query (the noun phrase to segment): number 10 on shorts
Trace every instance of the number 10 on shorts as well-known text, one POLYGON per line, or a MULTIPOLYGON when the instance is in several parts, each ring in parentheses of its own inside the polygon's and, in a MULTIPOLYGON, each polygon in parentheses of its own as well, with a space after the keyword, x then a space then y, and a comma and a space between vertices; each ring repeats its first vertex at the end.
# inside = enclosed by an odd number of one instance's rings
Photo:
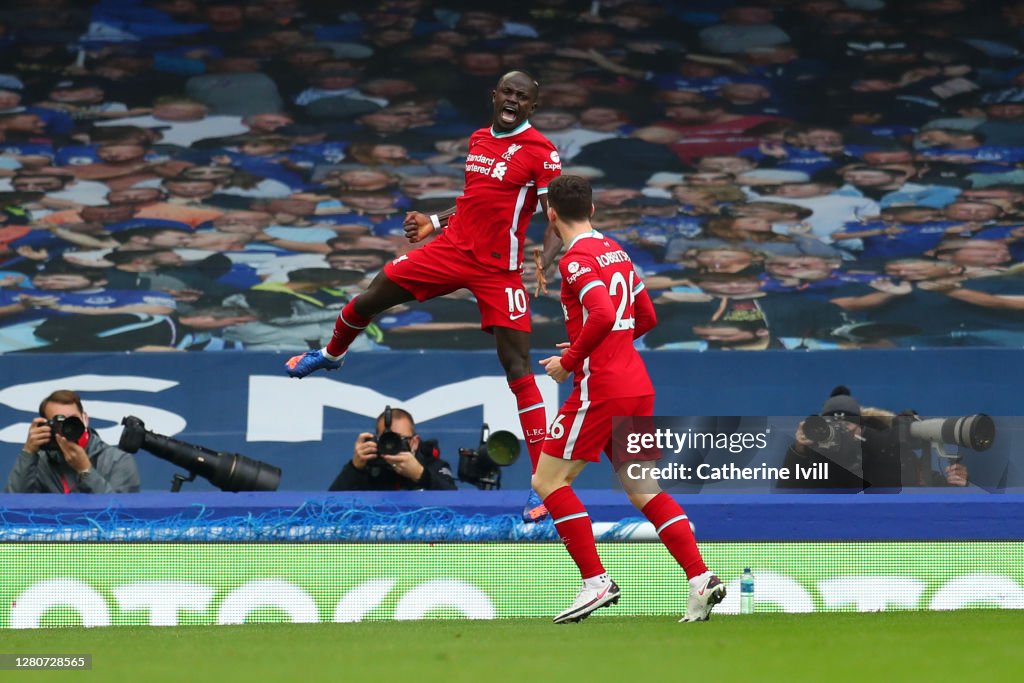
POLYGON ((527 303, 528 301, 526 292, 524 288, 518 288, 506 287, 504 291, 506 295, 509 313, 510 318, 514 320, 527 312, 527 303))

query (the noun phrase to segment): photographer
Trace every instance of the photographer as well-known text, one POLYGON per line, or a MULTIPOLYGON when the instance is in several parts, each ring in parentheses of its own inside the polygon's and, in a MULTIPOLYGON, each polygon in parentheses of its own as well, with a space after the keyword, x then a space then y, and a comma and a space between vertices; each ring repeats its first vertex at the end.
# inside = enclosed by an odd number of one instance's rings
POLYGON ((52 393, 41 402, 39 409, 40 416, 32 421, 26 442, 9 475, 5 493, 116 493, 139 492, 140 481, 134 457, 116 447, 104 443, 95 431, 88 427, 89 420, 78 394, 69 390, 59 390, 52 393))
POLYGON ((966 466, 958 462, 948 465, 942 473, 932 470, 930 443, 901 438, 900 421, 913 421, 913 414, 909 412, 898 415, 876 408, 862 408, 846 387, 840 386, 834 389, 831 396, 824 404, 820 413, 822 420, 814 421, 810 418, 800 423, 795 434, 795 442, 788 448, 783 464, 792 474, 797 464, 806 469, 815 464, 828 463, 828 477, 813 479, 791 479, 777 481, 777 488, 864 490, 874 488, 895 490, 905 486, 967 486, 968 475, 966 466))
POLYGON ((380 490, 455 490, 456 486, 449 464, 440 458, 436 440, 423 441, 416 432, 413 418, 406 410, 389 408, 376 419, 376 436, 370 433, 361 433, 355 441, 353 458, 345 466, 330 486, 329 491, 380 490))
POLYGON ((794 443, 787 450, 783 466, 793 473, 798 465, 804 468, 817 464, 827 464, 827 476, 812 479, 791 477, 777 482, 778 488, 863 490, 870 487, 899 488, 901 483, 898 440, 893 430, 879 430, 868 426, 862 421, 861 406, 845 387, 837 387, 823 405, 819 416, 824 419, 816 422, 810 418, 801 422, 796 431, 794 443), (826 438, 815 433, 810 426, 829 431, 826 438))

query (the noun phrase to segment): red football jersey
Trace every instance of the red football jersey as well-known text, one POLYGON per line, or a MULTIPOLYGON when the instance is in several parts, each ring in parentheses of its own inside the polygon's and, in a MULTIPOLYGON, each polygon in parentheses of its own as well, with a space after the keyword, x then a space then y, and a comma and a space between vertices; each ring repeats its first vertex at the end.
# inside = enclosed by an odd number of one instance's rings
MULTIPOLYGON (((575 238, 561 258, 559 266, 562 278, 561 298, 570 344, 576 344, 586 321, 587 312, 582 302, 591 288, 603 288, 614 309, 614 322, 610 331, 582 361, 582 365, 574 372, 574 382, 582 400, 640 396, 655 393, 644 363, 634 346, 634 331, 636 327, 636 298, 639 293, 646 299, 645 287, 626 252, 613 240, 596 231, 575 238)), ((562 360, 567 370, 577 363, 566 364, 571 351, 562 360)))
POLYGON ((549 182, 561 173, 560 158, 554 145, 527 121, 509 133, 496 133, 489 127, 480 129, 472 134, 465 166, 465 193, 456 200, 456 212, 449 220, 446 230, 448 237, 457 247, 472 251, 483 266, 512 271, 520 269, 523 257, 522 246, 527 226, 538 205, 538 195, 546 193, 549 182))

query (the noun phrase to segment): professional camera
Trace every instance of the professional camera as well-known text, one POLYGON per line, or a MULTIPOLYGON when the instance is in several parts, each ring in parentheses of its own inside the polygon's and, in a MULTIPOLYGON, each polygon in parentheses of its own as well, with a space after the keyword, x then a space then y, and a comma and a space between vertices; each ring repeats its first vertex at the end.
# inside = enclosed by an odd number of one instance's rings
POLYGON ((476 449, 466 448, 459 448, 459 457, 458 474, 459 480, 472 484, 482 490, 500 490, 501 468, 514 463, 518 458, 521 448, 519 440, 512 432, 502 430, 490 434, 488 425, 484 423, 481 430, 480 444, 476 449))
POLYGON ((967 416, 925 419, 915 417, 907 418, 901 421, 901 441, 912 439, 931 442, 940 456, 948 458, 957 458, 945 452, 944 444, 955 445, 977 451, 984 451, 991 447, 994 442, 996 429, 994 420, 986 414, 979 413, 967 416))
POLYGON ((803 425, 803 435, 814 443, 816 450, 829 451, 838 449, 843 441, 848 437, 849 431, 845 417, 812 415, 805 418, 803 425))
POLYGON ((133 416, 125 416, 122 421, 124 428, 118 444, 120 449, 135 454, 141 447, 157 456, 189 471, 192 476, 175 475, 171 491, 179 491, 182 482, 194 480, 198 474, 223 491, 237 492, 242 491, 275 491, 280 483, 281 470, 274 466, 238 454, 218 452, 199 446, 190 444, 147 430, 142 420, 133 416))
POLYGON ((402 452, 411 452, 411 446, 410 439, 391 431, 392 419, 392 410, 390 406, 386 406, 384 412, 384 431, 377 437, 374 440, 377 445, 377 451, 378 455, 395 455, 402 452))
POLYGON ((47 448, 52 449, 57 449, 58 445, 56 437, 60 435, 72 442, 84 447, 87 442, 87 428, 81 419, 75 416, 56 415, 45 423, 51 428, 51 435, 50 440, 47 444, 47 448))
POLYGON ((373 440, 377 445, 377 457, 369 459, 366 464, 366 472, 371 477, 377 477, 387 470, 389 463, 379 456, 390 455, 396 455, 403 452, 412 452, 410 438, 401 435, 391 430, 392 420, 392 409, 388 404, 383 413, 384 428, 383 432, 373 440))

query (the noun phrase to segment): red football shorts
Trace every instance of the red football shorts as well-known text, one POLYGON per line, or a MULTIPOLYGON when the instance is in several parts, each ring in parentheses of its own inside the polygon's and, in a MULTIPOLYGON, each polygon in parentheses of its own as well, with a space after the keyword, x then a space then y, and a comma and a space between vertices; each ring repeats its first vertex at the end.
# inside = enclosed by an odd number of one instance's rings
MULTIPOLYGON (((661 453, 656 449, 646 449, 636 454, 627 454, 626 435, 622 429, 613 431, 613 418, 630 416, 639 417, 649 417, 653 415, 654 395, 581 401, 578 391, 574 391, 550 425, 542 452, 547 455, 564 459, 598 462, 602 451, 607 455, 616 471, 627 462, 659 460, 661 453)), ((633 423, 644 423, 644 427, 649 430, 654 420, 634 420, 633 423)))
POLYGON ((483 267, 471 252, 457 248, 448 241, 443 233, 422 247, 411 251, 384 265, 384 272, 388 278, 411 293, 419 301, 425 301, 465 288, 475 296, 481 316, 481 328, 487 332, 496 326, 530 332, 531 318, 528 304, 529 298, 519 271, 503 271, 483 267))

